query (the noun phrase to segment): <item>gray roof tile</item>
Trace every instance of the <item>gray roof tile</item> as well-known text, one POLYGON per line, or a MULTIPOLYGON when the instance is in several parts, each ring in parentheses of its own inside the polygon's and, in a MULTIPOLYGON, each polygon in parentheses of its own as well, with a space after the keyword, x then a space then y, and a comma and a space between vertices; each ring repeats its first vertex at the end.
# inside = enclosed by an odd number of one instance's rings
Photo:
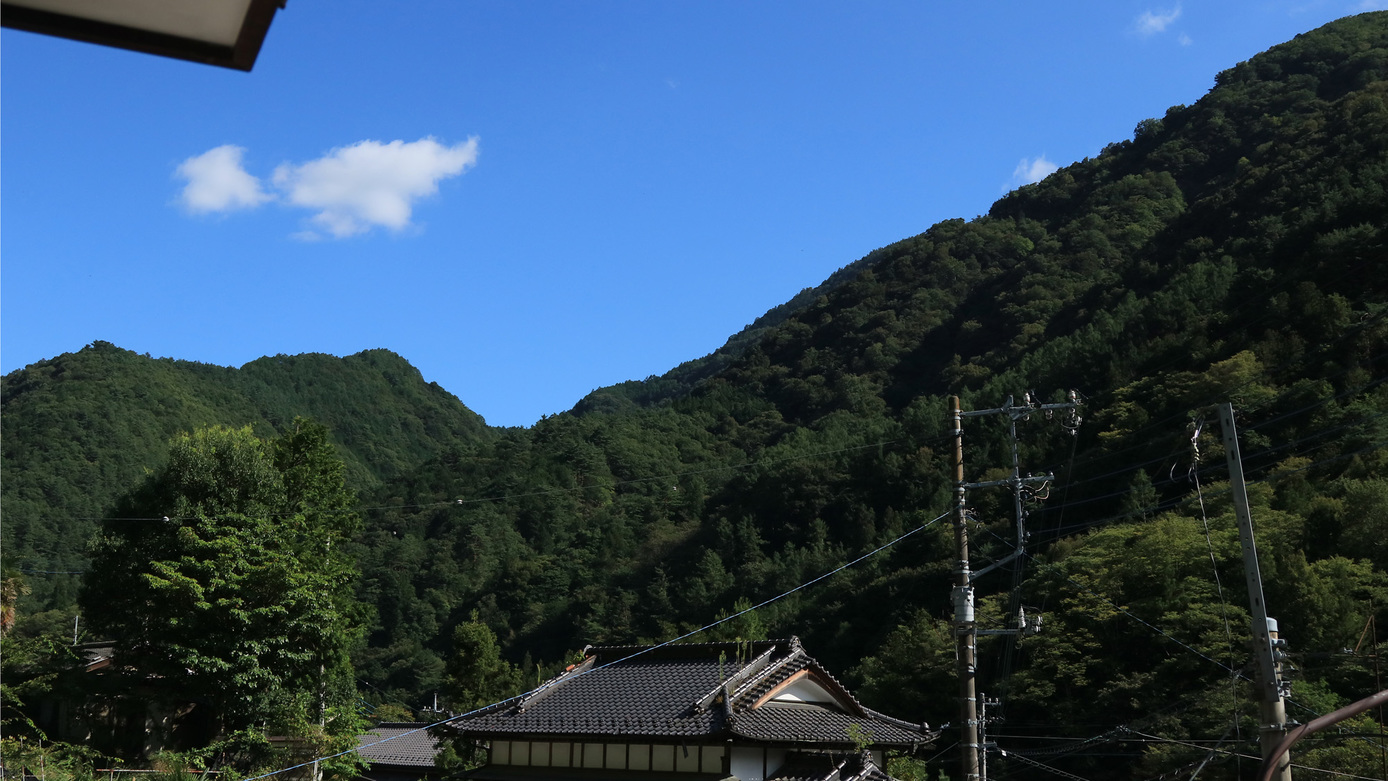
POLYGON ((477 736, 523 736, 715 738, 741 737, 751 741, 798 744, 811 743, 846 748, 854 744, 847 727, 855 723, 876 747, 909 747, 934 739, 927 726, 895 720, 865 708, 792 639, 749 644, 717 643, 649 647, 625 646, 589 648, 589 659, 520 700, 498 705, 453 722, 452 729, 477 736), (811 704, 756 703, 775 688, 803 670, 841 700, 843 709, 811 704))
POLYGON ((793 752, 788 754, 785 762, 767 781, 894 781, 891 777, 874 763, 870 754, 854 753, 823 753, 793 752))
POLYGON ((436 739, 425 731, 426 724, 402 723, 383 723, 358 737, 358 753, 365 759, 374 764, 417 767, 433 767, 438 748, 436 739))

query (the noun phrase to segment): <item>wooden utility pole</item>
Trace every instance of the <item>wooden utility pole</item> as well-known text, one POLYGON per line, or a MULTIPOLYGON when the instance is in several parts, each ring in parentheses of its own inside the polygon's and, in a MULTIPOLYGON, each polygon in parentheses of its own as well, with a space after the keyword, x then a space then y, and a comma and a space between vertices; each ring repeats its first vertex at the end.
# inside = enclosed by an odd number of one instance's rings
POLYGON ((1280 747, 1287 732, 1286 715, 1281 678, 1280 649, 1286 642, 1278 638, 1276 621, 1268 617, 1263 595, 1262 584, 1232 405, 1227 402, 1219 407, 1221 426, 1230 476, 1230 483, 1239 529, 1252 616, 1252 627, 1258 671, 1257 689, 1260 703, 1260 743, 1264 763, 1276 763, 1269 777, 1275 781, 1291 781, 1290 761, 1285 749, 1280 747))

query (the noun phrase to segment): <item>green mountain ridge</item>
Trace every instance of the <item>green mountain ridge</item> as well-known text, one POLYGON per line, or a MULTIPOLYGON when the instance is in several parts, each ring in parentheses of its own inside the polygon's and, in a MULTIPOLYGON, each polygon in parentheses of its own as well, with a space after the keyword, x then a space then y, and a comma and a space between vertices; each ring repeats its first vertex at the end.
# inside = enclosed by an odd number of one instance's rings
MULTIPOLYGON (((1344 18, 1221 73, 1207 97, 1137 124, 1133 137, 1005 197, 980 219, 947 221, 873 253, 850 277, 791 308, 706 364, 685 365, 659 378, 596 391, 568 413, 428 464, 373 496, 364 555, 365 595, 379 612, 360 670, 381 695, 409 700, 437 685, 452 633, 475 609, 514 662, 555 661, 584 644, 666 639, 783 592, 880 546, 888 548, 853 569, 700 637, 796 634, 886 713, 938 723, 955 720, 950 608, 952 542, 943 523, 891 544, 952 506, 948 395, 961 394, 966 409, 990 409, 1027 392, 1052 402, 1074 387, 1087 402, 1076 436, 1038 414, 1020 425, 1023 470, 1057 475, 1048 500, 1028 504, 1029 556, 980 582, 984 626, 1005 627, 1020 604, 1045 613, 1048 632, 1021 642, 991 638, 981 644, 981 691, 1007 696, 1010 729, 1088 741, 1083 725, 1129 725, 1215 740, 1228 729, 1228 680, 1211 658, 1239 669, 1248 628, 1235 531, 1211 406, 1232 400, 1240 415, 1272 603, 1299 658, 1297 698, 1319 709, 1372 691, 1365 661, 1314 661, 1354 644, 1388 593, 1388 527, 1384 411, 1388 243, 1388 13, 1344 18), (1211 559, 1224 585, 1216 594, 1211 559)), ((1109 761, 1078 756, 1062 766, 1087 778, 1155 777, 1202 755, 1130 744, 1109 761)), ((1016 543, 1010 496, 971 491, 978 562, 1002 560, 1016 543)), ((1011 460, 1005 425, 968 425, 969 480, 999 479, 1011 460)), ((1353 765, 1353 748, 1323 754, 1353 765)))
MULTIPOLYGON (((72 572, 84 569, 87 541, 116 497, 164 460, 169 439, 177 433, 211 425, 252 426, 261 436, 283 431, 299 415, 327 424, 348 469, 349 485, 363 491, 395 477, 444 448, 487 439, 492 434, 482 419, 435 383, 425 383, 418 370, 389 350, 369 350, 342 358, 320 354, 262 357, 237 369, 188 361, 149 358, 99 340, 81 350, 15 370, 0 380, 0 397, 3 401, 3 495, 6 568, 72 572)), ((35 601, 65 608, 71 604, 74 577, 35 578, 35 601)))
MULTIPOLYGON (((304 413, 332 428, 366 506, 359 597, 375 609, 368 638, 355 663, 371 702, 418 706, 442 686, 455 630, 478 617, 525 676, 539 675, 587 644, 665 640, 797 587, 875 549, 881 551, 831 578, 698 636, 702 639, 798 635, 877 710, 935 724, 957 720, 950 596, 954 551, 946 515, 953 495, 950 395, 970 409, 991 409, 1025 393, 1052 402, 1075 388, 1086 402, 1078 429, 1038 414, 1018 423, 1022 470, 1057 476, 1050 490, 1027 496, 1027 554, 979 582, 979 623, 992 629, 1011 625, 1020 606, 1046 617, 1041 635, 980 641, 980 690, 1004 698, 1009 733, 1104 747, 1106 753, 1054 752, 1047 763, 1090 779, 1152 777, 1197 765, 1207 753, 1170 743, 1122 742, 1131 729, 1172 741, 1258 733, 1244 678, 1247 598, 1212 405, 1232 401, 1238 412, 1268 601, 1295 656, 1294 697, 1301 720, 1373 691, 1370 657, 1341 654, 1388 620, 1388 126, 1388 12, 1340 19, 1222 72, 1201 101, 1137 123, 1133 137, 1002 198, 982 218, 947 221, 873 252, 734 335, 721 350, 656 377, 596 390, 569 411, 522 429, 489 429, 391 353, 263 358, 239 370, 156 362, 104 345, 4 378, 6 566, 18 540, 35 551, 77 534, 54 524, 78 511, 46 497, 119 490, 128 465, 159 456, 154 434, 122 449, 118 426, 194 425, 251 422, 271 430, 304 413)), ((970 491, 977 567, 1009 556, 1017 544, 1010 495, 970 491)), ((1011 468, 1011 445, 1001 422, 972 418, 966 425, 967 480, 995 480, 1011 468)), ((1373 777, 1377 755, 1352 742, 1323 744, 1307 757, 1322 766, 1373 777)), ((1236 778, 1238 765, 1216 757, 1205 777, 1236 778)), ((52 562, 79 568, 81 555, 72 546, 52 562)), ((1367 715, 1355 730, 1368 735, 1380 727, 1367 715)))

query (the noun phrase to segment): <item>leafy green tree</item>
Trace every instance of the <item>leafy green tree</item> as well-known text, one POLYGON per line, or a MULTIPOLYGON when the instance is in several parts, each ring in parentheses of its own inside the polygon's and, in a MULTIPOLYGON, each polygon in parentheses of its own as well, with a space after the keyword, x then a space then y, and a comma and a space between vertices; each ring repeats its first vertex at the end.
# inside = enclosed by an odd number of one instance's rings
MULTIPOLYGON (((519 693, 523 685, 522 671, 502 658, 495 633, 479 619, 479 611, 473 610, 468 621, 459 624, 453 631, 453 650, 446 663, 445 691, 449 707, 458 712, 468 712, 505 699, 519 693)), ((464 739, 447 740, 445 747, 436 758, 436 764, 445 769, 456 770, 479 766, 485 755, 480 745, 464 739)))
POLYGON ((250 429, 206 428, 173 440, 168 463, 122 500, 104 525, 80 599, 90 630, 115 642, 117 663, 131 687, 154 688, 165 701, 206 703, 213 709, 223 735, 259 726, 269 733, 305 737, 321 753, 349 745, 357 730, 350 651, 360 634, 361 612, 352 594, 357 568, 345 549, 360 525, 324 427, 297 419, 292 433, 268 442, 255 437, 250 429))
POLYGON ((405 706, 393 703, 388 703, 376 707, 371 713, 371 720, 377 724, 393 722, 400 723, 409 723, 415 720, 414 711, 405 706))
POLYGON ((938 724, 948 722, 955 716, 953 696, 957 690, 955 655, 956 645, 948 624, 920 610, 890 632, 877 654, 867 657, 850 674, 860 682, 856 693, 875 707, 898 717, 938 724))
POLYGON ((6 762, 13 752, 20 751, 19 758, 7 767, 16 767, 25 755, 23 742, 25 738, 38 741, 28 749, 40 751, 45 762, 55 759, 53 741, 48 741, 49 753, 43 753, 45 735, 35 720, 38 710, 35 706, 51 693, 55 682, 63 672, 73 667, 78 658, 67 637, 44 630, 43 622, 20 621, 19 601, 31 592, 22 574, 8 571, 0 580, 0 731, 5 737, 6 762))
POLYGON ((457 711, 470 711, 504 699, 517 693, 522 686, 521 673, 515 666, 501 657, 495 633, 484 623, 480 621, 478 612, 474 609, 469 620, 457 626, 453 633, 453 651, 447 661, 445 684, 449 704, 457 711))
POLYGON ((18 739, 10 732, 0 742, 0 760, 7 772, 19 777, 31 778, 36 776, 54 781, 91 781, 95 776, 93 770, 101 761, 99 754, 85 747, 60 742, 18 739))
POLYGON ((1120 505, 1120 511, 1124 517, 1131 517, 1145 520, 1151 518, 1158 504, 1159 498, 1150 478, 1146 471, 1139 468, 1135 473, 1124 496, 1120 505))

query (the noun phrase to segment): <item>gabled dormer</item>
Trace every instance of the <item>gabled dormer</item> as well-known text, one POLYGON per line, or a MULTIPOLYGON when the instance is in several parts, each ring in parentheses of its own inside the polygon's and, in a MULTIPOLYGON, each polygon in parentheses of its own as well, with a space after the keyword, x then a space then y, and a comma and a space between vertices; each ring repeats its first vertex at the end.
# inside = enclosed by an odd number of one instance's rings
POLYGON ((856 713, 861 715, 861 707, 843 692, 841 688, 825 680, 810 669, 804 669, 794 674, 765 694, 756 702, 750 706, 754 708, 766 705, 800 705, 833 708, 846 713, 856 713))

